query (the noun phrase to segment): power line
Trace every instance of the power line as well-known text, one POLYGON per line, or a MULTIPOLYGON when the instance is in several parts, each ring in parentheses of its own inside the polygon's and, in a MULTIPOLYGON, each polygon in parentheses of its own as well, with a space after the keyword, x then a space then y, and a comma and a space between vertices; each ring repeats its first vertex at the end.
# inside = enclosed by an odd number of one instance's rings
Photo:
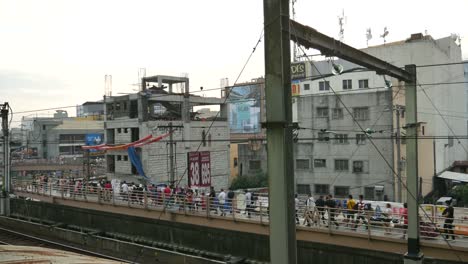
POLYGON ((457 137, 457 136, 451 127, 448 122, 442 115, 438 109, 437 107, 432 100, 428 95, 424 89, 422 90, 424 94, 427 98, 433 107, 437 112, 440 116, 448 128, 455 137, 457 140, 459 145, 461 145, 465 152, 466 153, 468 154, 468 151, 464 145, 465 144, 461 144, 459 137, 457 137))
MULTIPOLYGON (((263 37, 264 29, 267 25, 264 25, 260 34, 260 36, 257 41, 243 66, 238 75, 234 83, 235 84, 236 84, 244 71, 250 60, 255 52, 263 37)), ((188 166, 186 166, 184 171, 180 178, 177 180, 177 184, 174 186, 178 186, 186 174, 188 170, 188 166)), ((221 111, 218 111, 215 117, 215 118, 210 124, 206 133, 207 134, 208 134, 216 119, 221 111)), ((167 205, 168 204, 165 204, 163 209, 160 214, 158 218, 159 221, 161 217, 163 212, 164 212, 167 205)), ((203 139, 198 146, 196 152, 198 152, 203 143, 203 139)), ((223 104, 225 104, 229 97, 230 93, 228 93, 225 98, 223 104)))

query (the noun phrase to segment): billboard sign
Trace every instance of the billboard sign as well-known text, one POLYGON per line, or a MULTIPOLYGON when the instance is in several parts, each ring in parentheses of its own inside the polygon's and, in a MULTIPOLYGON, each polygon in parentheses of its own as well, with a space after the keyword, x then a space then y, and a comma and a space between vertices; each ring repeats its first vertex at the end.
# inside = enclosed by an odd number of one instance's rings
POLYGON ((251 84, 247 85, 244 85, 232 87, 229 93, 228 101, 229 103, 229 124, 231 133, 257 133, 261 131, 260 118, 260 112, 261 104, 260 100, 261 88, 260 84, 251 84))
POLYGON ((206 151, 202 152, 191 152, 187 153, 188 159, 188 183, 189 187, 206 187, 211 186, 211 169, 210 152, 206 151))
POLYGON ((291 63, 291 79, 293 80, 298 79, 302 79, 306 77, 306 66, 305 62, 298 62, 296 63, 291 63))
MULTIPOLYGON (((85 139, 85 144, 88 146, 93 146, 102 144, 104 140, 104 138, 103 134, 93 133, 91 134, 86 134, 85 139)), ((96 152, 99 150, 94 149, 90 149, 89 152, 96 152)))

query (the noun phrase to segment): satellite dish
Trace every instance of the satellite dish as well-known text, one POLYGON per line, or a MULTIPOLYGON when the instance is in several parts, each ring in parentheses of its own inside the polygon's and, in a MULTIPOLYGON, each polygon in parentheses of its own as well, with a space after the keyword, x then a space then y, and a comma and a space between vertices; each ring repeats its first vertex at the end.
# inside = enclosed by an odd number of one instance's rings
POLYGON ((343 71, 344 69, 342 65, 338 64, 336 64, 332 62, 332 70, 331 70, 334 75, 340 75, 343 71))

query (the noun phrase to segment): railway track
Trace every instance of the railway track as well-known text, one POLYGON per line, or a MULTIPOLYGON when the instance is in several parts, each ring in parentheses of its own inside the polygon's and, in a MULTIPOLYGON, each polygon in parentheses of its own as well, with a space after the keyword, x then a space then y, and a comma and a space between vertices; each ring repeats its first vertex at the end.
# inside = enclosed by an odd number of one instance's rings
POLYGON ((61 250, 67 251, 79 254, 84 255, 103 258, 112 260, 117 261, 129 263, 129 261, 118 258, 111 256, 98 253, 86 250, 72 246, 41 238, 19 232, 4 228, 0 226, 0 245, 28 246, 33 247, 40 247, 61 250))

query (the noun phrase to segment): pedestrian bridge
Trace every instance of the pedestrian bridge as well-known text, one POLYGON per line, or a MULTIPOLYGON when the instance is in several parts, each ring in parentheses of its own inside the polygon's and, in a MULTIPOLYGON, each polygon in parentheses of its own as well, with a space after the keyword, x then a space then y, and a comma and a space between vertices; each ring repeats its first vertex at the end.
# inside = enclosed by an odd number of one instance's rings
MULTIPOLYGON (((13 199, 11 210, 13 215, 26 219, 31 217, 94 229, 109 233, 123 233, 129 235, 151 237, 152 239, 166 241, 177 245, 213 251, 218 253, 235 255, 268 262, 269 256, 268 249, 269 220, 267 215, 261 208, 250 219, 234 205, 234 212, 223 216, 202 208, 197 210, 182 203, 177 207, 156 202, 144 192, 136 200, 131 197, 117 197, 109 193, 102 193, 98 190, 72 194, 61 187, 51 185, 47 188, 39 188, 33 189, 22 184, 15 186, 15 196, 30 200, 13 199)), ((298 258, 301 263, 308 263, 312 259, 324 259, 323 263, 339 263, 340 259, 356 259, 355 263, 385 263, 401 263, 403 254, 407 251, 406 240, 402 238, 403 231, 394 226, 389 233, 385 233, 385 228, 376 224, 366 228, 363 223, 355 229, 340 220, 338 228, 325 222, 309 227, 304 225, 301 218, 301 224, 296 227, 296 236, 298 243, 298 258)), ((462 235, 458 235, 457 240, 448 242, 440 236, 421 238, 421 250, 427 259, 433 259, 437 263, 461 263, 468 260, 468 242, 462 235)))

